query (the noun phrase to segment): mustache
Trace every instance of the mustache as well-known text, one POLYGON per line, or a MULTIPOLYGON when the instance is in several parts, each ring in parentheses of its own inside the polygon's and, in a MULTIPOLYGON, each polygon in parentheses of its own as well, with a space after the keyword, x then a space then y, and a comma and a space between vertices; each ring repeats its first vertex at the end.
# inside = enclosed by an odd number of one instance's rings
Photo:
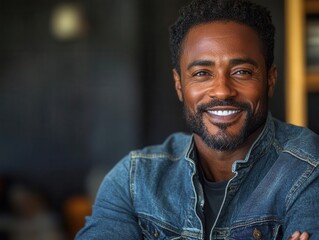
POLYGON ((200 112, 206 112, 207 110, 207 109, 220 106, 230 106, 241 109, 241 110, 246 111, 250 111, 251 109, 250 105, 248 103, 235 101, 231 99, 224 100, 216 99, 212 99, 210 102, 201 104, 197 107, 197 111, 200 112))

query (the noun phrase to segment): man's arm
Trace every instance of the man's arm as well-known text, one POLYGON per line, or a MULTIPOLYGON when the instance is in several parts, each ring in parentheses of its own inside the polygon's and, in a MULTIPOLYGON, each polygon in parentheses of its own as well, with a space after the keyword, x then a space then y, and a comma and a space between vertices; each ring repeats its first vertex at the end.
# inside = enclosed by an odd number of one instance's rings
POLYGON ((319 239, 319 177, 319 168, 314 168, 311 173, 308 172, 309 176, 302 176, 300 179, 300 186, 291 193, 286 214, 284 228, 284 239, 309 239, 319 239), (294 232, 299 230, 300 237, 293 238, 299 234, 294 232))
POLYGON ((99 240, 109 239, 116 240, 135 240, 142 239, 142 234, 135 215, 134 212, 130 191, 130 178, 129 180, 130 172, 130 162, 129 157, 124 159, 107 174, 100 187, 92 210, 92 215, 86 218, 86 223, 83 229, 77 234, 76 239, 79 240, 86 240, 90 239, 99 240))

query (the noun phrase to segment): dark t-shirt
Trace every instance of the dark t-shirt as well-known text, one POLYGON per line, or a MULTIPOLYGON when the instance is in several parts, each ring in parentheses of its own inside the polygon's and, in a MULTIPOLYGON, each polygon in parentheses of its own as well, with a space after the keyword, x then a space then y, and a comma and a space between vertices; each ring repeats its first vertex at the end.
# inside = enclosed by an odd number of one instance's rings
POLYGON ((204 213, 205 217, 205 239, 209 239, 210 232, 213 226, 216 219, 224 198, 225 191, 228 181, 216 182, 212 182, 206 179, 203 170, 200 170, 202 184, 205 197, 204 213))

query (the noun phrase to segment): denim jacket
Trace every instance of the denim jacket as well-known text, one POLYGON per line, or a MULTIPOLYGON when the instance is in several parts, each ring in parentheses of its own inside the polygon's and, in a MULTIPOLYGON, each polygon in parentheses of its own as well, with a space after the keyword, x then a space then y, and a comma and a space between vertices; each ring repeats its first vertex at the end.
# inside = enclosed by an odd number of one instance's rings
POLYGON ((311 239, 319 239, 319 136, 307 129, 283 123, 275 119, 269 114, 266 124, 262 132, 250 149, 245 159, 235 161, 232 167, 234 176, 227 185, 224 199, 212 231, 208 233, 204 233, 204 195, 199 179, 196 164, 192 156, 194 152, 194 147, 193 137, 182 133, 173 134, 162 145, 152 146, 132 152, 118 163, 105 177, 100 187, 93 207, 92 216, 87 217, 85 226, 78 234, 76 239, 81 240, 105 239, 112 240, 164 239, 187 239, 191 240, 208 238, 213 239, 243 240, 254 239, 287 239, 295 230, 306 231, 311 234, 311 239))

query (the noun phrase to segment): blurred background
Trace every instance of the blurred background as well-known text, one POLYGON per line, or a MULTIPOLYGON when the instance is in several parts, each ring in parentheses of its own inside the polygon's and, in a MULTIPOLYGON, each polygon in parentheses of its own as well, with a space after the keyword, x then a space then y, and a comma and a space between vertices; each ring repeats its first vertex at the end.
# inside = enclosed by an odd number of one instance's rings
MULTIPOLYGON (((99 183, 112 166, 131 150, 152 144, 160 143, 172 132, 186 130, 180 104, 177 99, 171 74, 171 66, 168 43, 168 27, 175 21, 179 7, 190 1, 182 0, 75 0, 71 1, 55 0, 1 0, 0 5, 0 187, 0 239, 37 239, 54 240, 73 239, 75 233, 84 223, 83 216, 88 214, 99 183)), ((306 98, 307 126, 319 134, 319 116, 318 39, 319 11, 305 15, 306 42, 303 47, 308 54, 305 60, 306 69, 311 72, 313 86, 304 94, 306 98)), ((279 72, 275 95, 271 102, 271 109, 274 116, 282 120, 287 120, 286 112, 285 37, 285 2, 276 0, 254 0, 270 9, 277 29, 275 59, 279 72)))

